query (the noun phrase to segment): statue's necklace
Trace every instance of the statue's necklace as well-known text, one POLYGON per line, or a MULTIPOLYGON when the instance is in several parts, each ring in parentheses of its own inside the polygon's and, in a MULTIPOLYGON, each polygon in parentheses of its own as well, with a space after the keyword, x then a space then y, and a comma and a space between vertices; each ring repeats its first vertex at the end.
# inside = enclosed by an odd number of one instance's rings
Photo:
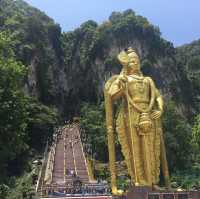
POLYGON ((132 75, 129 76, 131 77, 138 80, 143 80, 144 78, 144 76, 141 76, 132 74, 132 75))
POLYGON ((143 93, 144 91, 144 86, 145 88, 144 83, 144 77, 142 76, 132 75, 130 76, 138 81, 135 82, 135 86, 139 92, 139 93, 143 93))

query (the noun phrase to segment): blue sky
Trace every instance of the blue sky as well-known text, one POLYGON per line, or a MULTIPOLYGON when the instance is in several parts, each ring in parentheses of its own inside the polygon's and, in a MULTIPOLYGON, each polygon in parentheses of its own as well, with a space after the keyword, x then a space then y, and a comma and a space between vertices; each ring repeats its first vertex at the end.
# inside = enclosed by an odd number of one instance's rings
POLYGON ((168 40, 174 43, 175 47, 192 41, 200 38, 200 0, 56 0, 24 0, 34 6, 45 12, 49 16, 61 25, 63 31, 67 31, 72 30, 80 26, 84 22, 90 19, 100 23, 108 19, 112 11, 123 11, 130 8, 134 10, 136 14, 141 15, 145 17, 153 24, 159 27, 163 37, 168 40))

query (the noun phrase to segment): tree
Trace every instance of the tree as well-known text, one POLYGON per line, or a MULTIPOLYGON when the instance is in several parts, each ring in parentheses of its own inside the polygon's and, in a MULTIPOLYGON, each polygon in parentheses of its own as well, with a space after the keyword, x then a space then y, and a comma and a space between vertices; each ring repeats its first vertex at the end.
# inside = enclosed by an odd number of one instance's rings
POLYGON ((39 102, 35 99, 29 98, 29 103, 27 107, 27 110, 29 114, 27 129, 27 134, 28 138, 27 143, 30 147, 38 151, 40 151, 45 148, 44 147, 48 139, 51 138, 54 131, 54 125, 55 127, 58 121, 58 114, 56 110, 47 106, 46 106, 39 102))
POLYGON ((86 150, 92 150, 91 152, 89 151, 90 155, 92 155, 92 153, 96 153, 95 158, 99 160, 103 161, 107 160, 106 153, 107 155, 107 147, 106 134, 105 123, 104 112, 104 108, 103 104, 93 105, 87 103, 83 103, 81 109, 81 126, 83 130, 84 128, 85 134, 85 140, 83 140, 86 145, 86 150))
POLYGON ((170 101, 166 106, 166 108, 163 119, 163 126, 166 143, 167 153, 169 166, 171 171, 181 170, 188 169, 191 165, 193 151, 191 145, 191 138, 192 140, 191 132, 191 128, 189 124, 185 121, 185 119, 176 112, 176 106, 174 102, 170 101))
POLYGON ((25 141, 26 137, 26 131, 28 115, 26 110, 27 104, 27 100, 22 91, 21 87, 26 71, 25 67, 22 63, 17 61, 14 56, 14 53, 12 49, 12 40, 8 32, 1 32, 0 35, 0 108, 0 167, 1 171, 0 176, 0 181, 3 181, 6 174, 7 167, 9 161, 14 159, 19 154, 28 148, 25 141))
POLYGON ((192 144, 195 150, 197 156, 196 158, 200 159, 199 151, 200 149, 200 114, 198 114, 195 118, 194 124, 192 128, 192 144))

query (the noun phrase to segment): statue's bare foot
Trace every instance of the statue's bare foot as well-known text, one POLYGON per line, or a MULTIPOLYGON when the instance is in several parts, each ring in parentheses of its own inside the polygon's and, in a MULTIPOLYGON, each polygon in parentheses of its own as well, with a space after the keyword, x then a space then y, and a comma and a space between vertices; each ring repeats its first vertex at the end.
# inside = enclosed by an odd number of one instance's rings
POLYGON ((119 196, 123 194, 123 190, 121 190, 119 189, 118 191, 117 187, 113 186, 115 187, 112 187, 112 194, 115 195, 119 196))
POLYGON ((152 185, 153 192, 154 191, 162 191, 163 190, 160 186, 156 185, 152 185))

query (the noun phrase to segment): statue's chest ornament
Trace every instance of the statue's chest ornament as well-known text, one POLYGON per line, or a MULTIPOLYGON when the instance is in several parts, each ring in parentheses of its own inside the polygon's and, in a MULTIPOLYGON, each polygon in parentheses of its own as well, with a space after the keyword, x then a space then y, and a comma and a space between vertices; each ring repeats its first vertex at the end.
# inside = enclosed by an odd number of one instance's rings
POLYGON ((133 92, 138 94, 142 94, 145 93, 145 92, 147 88, 148 83, 147 79, 146 79, 143 77, 139 77, 131 76, 130 80, 130 84, 132 88, 131 87, 130 90, 132 89, 132 90, 131 94, 133 92))
POLYGON ((141 113, 149 113, 151 110, 154 104, 155 98, 155 93, 153 89, 153 86, 151 82, 148 78, 140 77, 131 76, 129 80, 130 85, 128 89, 127 98, 129 104, 136 110, 141 113), (137 105, 137 103, 135 103, 136 98, 138 98, 138 99, 142 97, 144 101, 145 96, 147 96, 150 91, 150 93, 151 97, 149 101, 149 104, 147 108, 143 108, 137 105))
POLYGON ((144 81, 137 81, 134 86, 136 90, 140 93, 144 93, 145 89, 145 85, 144 81))

